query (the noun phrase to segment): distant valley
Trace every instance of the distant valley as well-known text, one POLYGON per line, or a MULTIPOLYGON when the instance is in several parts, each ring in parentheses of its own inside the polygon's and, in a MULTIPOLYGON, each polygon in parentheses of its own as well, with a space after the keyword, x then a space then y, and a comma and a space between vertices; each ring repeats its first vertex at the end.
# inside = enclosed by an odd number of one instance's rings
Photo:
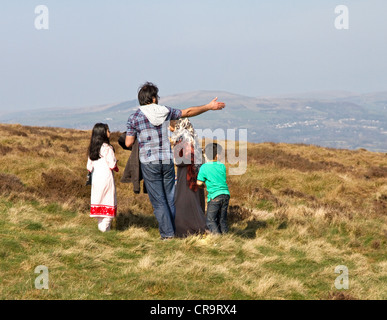
MULTIPOLYGON (((270 97, 250 97, 219 91, 198 91, 170 96, 160 98, 160 104, 181 109, 206 103, 218 96, 220 101, 226 102, 226 109, 216 112, 209 112, 191 119, 195 127, 199 129, 248 129, 248 142, 277 142, 311 144, 327 147, 345 149, 354 149, 363 148, 371 151, 382 152, 387 152, 387 92, 363 94, 356 94, 344 92, 326 92, 270 97)), ((118 103, 74 109, 49 109, 0 114, 0 123, 18 123, 24 125, 58 127, 90 130, 95 123, 100 122, 108 123, 112 131, 124 131, 126 127, 126 121, 129 115, 137 109, 138 103, 136 99, 118 103)))

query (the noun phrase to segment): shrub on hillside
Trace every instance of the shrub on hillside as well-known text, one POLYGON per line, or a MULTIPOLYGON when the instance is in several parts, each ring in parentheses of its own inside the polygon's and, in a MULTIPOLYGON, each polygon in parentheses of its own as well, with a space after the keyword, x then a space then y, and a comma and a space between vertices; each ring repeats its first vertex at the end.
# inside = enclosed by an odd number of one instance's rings
POLYGON ((21 180, 16 176, 12 174, 10 174, 0 173, 0 194, 7 195, 12 191, 16 192, 20 192, 24 191, 24 186, 21 180))
POLYGON ((90 188, 85 186, 86 174, 77 174, 70 170, 58 168, 56 169, 52 169, 41 174, 41 185, 36 188, 40 196, 50 201, 61 203, 68 202, 72 199, 78 199, 83 201, 85 209, 89 206, 90 192, 90 188))
POLYGON ((4 156, 8 153, 12 151, 12 148, 7 146, 1 145, 0 146, 0 155, 4 156))

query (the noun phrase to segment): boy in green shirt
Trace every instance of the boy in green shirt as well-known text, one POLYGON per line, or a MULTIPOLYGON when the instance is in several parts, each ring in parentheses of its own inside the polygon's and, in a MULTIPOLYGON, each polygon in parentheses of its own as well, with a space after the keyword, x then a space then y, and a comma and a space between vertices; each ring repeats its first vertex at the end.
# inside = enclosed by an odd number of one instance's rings
POLYGON ((230 197, 230 193, 226 181, 226 168, 224 164, 218 161, 218 156, 222 151, 222 147, 216 143, 211 143, 206 146, 205 151, 206 157, 211 160, 201 166, 197 178, 197 184, 200 186, 206 186, 208 194, 207 199, 207 221, 206 221, 208 229, 213 233, 218 234, 222 233, 223 234, 228 232, 227 217, 227 211, 230 197))

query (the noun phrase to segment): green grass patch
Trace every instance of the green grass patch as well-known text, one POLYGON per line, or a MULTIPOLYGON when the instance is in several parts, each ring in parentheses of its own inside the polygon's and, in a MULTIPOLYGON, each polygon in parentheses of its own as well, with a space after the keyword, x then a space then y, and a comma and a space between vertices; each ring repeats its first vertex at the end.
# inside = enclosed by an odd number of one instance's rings
POLYGON ((39 230, 43 230, 44 229, 42 224, 39 222, 28 221, 24 221, 22 224, 22 225, 25 229, 35 231, 39 230))
POLYGON ((36 205, 36 208, 45 213, 51 214, 55 214, 62 215, 68 217, 73 217, 77 214, 75 211, 67 210, 63 209, 63 208, 60 204, 56 203, 50 203, 52 204, 44 205, 43 206, 39 204, 36 205))
POLYGON ((24 250, 20 243, 20 242, 15 239, 11 239, 3 238, 4 239, 0 239, 0 246, 3 248, 4 252, 16 253, 20 252, 24 250))
POLYGON ((264 210, 270 212, 272 212, 275 207, 273 203, 271 201, 264 199, 262 199, 257 203, 256 208, 260 210, 264 210))

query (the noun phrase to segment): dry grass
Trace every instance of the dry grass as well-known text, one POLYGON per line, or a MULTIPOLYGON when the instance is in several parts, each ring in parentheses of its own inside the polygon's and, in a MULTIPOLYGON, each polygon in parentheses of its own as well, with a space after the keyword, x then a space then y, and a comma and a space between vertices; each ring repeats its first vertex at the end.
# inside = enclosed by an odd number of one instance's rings
POLYGON ((116 150, 120 171, 115 177, 118 196, 118 216, 110 233, 102 234, 97 230, 95 221, 88 216, 90 187, 83 186, 86 180, 86 153, 90 132, 57 128, 24 127, 17 125, 0 125, 0 298, 5 299, 343 299, 387 299, 385 285, 387 281, 386 249, 387 226, 387 154, 364 151, 336 150, 314 146, 265 143, 248 145, 247 173, 241 176, 229 176, 228 181, 231 193, 229 216, 230 234, 223 236, 191 237, 160 242, 156 222, 147 195, 134 195, 131 185, 119 182, 130 152, 124 150, 116 143, 119 133, 113 133, 111 140, 116 150), (45 292, 34 289, 34 267, 45 264, 50 270, 50 289, 45 292), (337 265, 345 265, 349 268, 350 290, 337 290, 333 284, 337 275, 333 271, 337 265))

